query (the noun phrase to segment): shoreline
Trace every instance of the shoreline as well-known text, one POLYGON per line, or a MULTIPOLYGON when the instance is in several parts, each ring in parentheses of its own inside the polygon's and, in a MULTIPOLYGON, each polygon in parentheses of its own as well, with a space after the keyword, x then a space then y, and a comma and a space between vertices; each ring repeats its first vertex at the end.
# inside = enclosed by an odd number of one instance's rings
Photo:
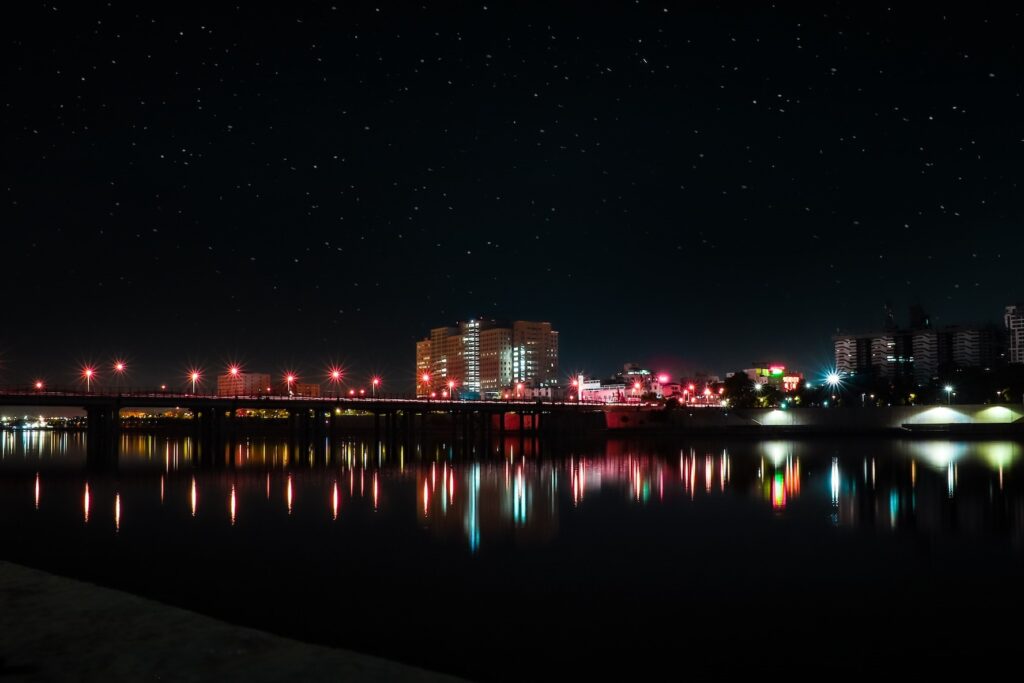
POLYGON ((425 683, 458 683, 462 679, 347 650, 309 644, 230 623, 127 593, 0 560, 0 633, 5 634, 0 645, 0 677, 14 681, 102 679, 108 681, 170 680, 175 681, 232 680, 261 681, 297 680, 308 681, 411 681, 425 683))

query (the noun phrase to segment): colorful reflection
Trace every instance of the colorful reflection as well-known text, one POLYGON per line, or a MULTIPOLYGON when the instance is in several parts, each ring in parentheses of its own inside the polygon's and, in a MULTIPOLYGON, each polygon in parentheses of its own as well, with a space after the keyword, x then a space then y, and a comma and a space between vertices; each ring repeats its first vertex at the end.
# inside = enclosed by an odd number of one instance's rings
MULTIPOLYGON (((560 534, 566 520, 612 504, 623 508, 668 507, 676 514, 718 514, 728 506, 706 506, 710 500, 754 502, 762 512, 785 520, 793 515, 819 514, 836 526, 874 526, 891 531, 941 529, 967 514, 974 517, 961 523, 975 529, 990 519, 1000 532, 1023 536, 1024 516, 1006 513, 1024 504, 1020 486, 1023 463, 1020 443, 932 440, 865 446, 772 441, 725 446, 713 443, 667 448, 611 440, 598 452, 569 453, 561 457, 540 457, 514 443, 474 458, 457 455, 451 443, 411 448, 382 448, 348 440, 314 453, 283 444, 253 441, 231 447, 222 462, 205 465, 189 441, 137 436, 126 440, 138 453, 126 453, 123 465, 141 489, 127 497, 133 507, 187 499, 188 515, 205 523, 213 519, 236 527, 243 499, 247 507, 246 519, 262 519, 268 514, 295 514, 297 505, 338 522, 338 529, 365 517, 340 514, 342 489, 347 485, 346 506, 390 515, 411 510, 421 527, 436 535, 458 537, 469 553, 478 553, 503 537, 526 543, 544 542, 560 534), (199 507, 199 488, 213 500, 226 501, 226 506, 199 507), (283 492, 284 507, 272 491, 283 492)), ((75 439, 47 435, 9 445, 16 450, 0 463, 0 472, 25 471, 20 490, 32 489, 31 497, 17 496, 26 508, 41 512, 63 509, 61 479, 48 477, 46 466, 62 453, 75 454, 75 439), (44 478, 48 505, 40 509, 44 478)), ((84 523, 91 523, 94 503, 114 512, 113 531, 121 531, 126 497, 119 484, 100 475, 74 485, 84 523)), ((169 503, 166 514, 186 509, 169 503)), ((134 528, 141 516, 132 514, 134 528)))

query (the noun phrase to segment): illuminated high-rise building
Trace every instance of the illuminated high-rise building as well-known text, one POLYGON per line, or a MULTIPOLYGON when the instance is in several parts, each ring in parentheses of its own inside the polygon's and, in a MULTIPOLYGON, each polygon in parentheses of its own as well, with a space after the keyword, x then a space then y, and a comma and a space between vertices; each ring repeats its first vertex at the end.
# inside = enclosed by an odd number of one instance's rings
POLYGON ((520 383, 527 386, 550 387, 558 384, 558 334, 548 322, 516 321, 509 323, 491 320, 475 319, 460 323, 456 326, 433 328, 429 337, 417 342, 417 393, 421 396, 443 392, 452 381, 463 395, 496 396, 520 383), (421 381, 424 374, 429 375, 430 382, 421 381))

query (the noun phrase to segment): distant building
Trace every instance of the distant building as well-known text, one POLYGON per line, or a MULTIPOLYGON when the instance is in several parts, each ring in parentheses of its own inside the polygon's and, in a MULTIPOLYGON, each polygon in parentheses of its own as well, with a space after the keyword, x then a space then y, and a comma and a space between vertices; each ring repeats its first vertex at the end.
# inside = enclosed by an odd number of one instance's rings
POLYGON ((510 323, 491 320, 474 319, 460 323, 456 326, 433 328, 429 337, 416 342, 417 394, 422 396, 447 390, 449 382, 454 382, 462 394, 495 397, 521 384, 525 387, 547 388, 558 386, 558 334, 548 322, 516 321, 510 323), (425 374, 430 381, 422 381, 425 374))
POLYGON ((580 398, 584 401, 593 401, 607 403, 615 403, 626 402, 628 395, 627 385, 623 381, 614 379, 604 380, 589 379, 583 381, 581 388, 581 394, 580 398))
POLYGON ((225 373, 217 377, 217 396, 252 396, 272 393, 270 374, 260 373, 248 373, 239 371, 234 373, 225 373))
POLYGON ((937 377, 943 368, 991 367, 1001 361, 1003 354, 1001 332, 992 325, 961 326, 956 324, 932 329, 930 319, 918 306, 911 309, 912 328, 908 329, 897 329, 888 308, 886 330, 879 332, 833 336, 836 370, 845 375, 867 375, 888 379, 911 378, 918 384, 924 384, 937 377))
POLYGON ((799 390, 804 380, 803 374, 792 370, 788 370, 784 365, 777 363, 755 362, 756 367, 743 370, 749 379, 758 384, 766 384, 784 392, 790 392, 799 390))
POLYGON ((1008 359, 1011 364, 1024 363, 1024 304, 1006 306, 1004 317, 1004 323, 1008 340, 1008 359))
POLYGON ((432 388, 431 339, 425 339, 420 341, 416 342, 416 395, 419 397, 425 397, 430 395, 432 388))

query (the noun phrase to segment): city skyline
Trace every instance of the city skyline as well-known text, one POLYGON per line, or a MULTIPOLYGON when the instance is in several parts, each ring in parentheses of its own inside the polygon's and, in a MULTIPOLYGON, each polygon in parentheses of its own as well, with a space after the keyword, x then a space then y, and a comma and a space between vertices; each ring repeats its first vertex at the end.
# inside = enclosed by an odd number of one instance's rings
MULTIPOLYGON (((366 387, 385 381, 394 392, 420 392, 425 378, 436 394, 447 389, 436 383, 449 374, 428 360, 426 367, 420 363, 421 344, 432 342, 430 335, 416 341, 416 363, 387 363, 395 371, 385 372, 358 359, 338 361, 339 354, 317 360, 308 358, 283 364, 278 361, 260 364, 240 361, 240 354, 222 356, 219 362, 192 359, 165 366, 140 364, 135 353, 108 354, 108 358, 82 358, 68 362, 51 359, 44 363, 19 364, 18 359, 0 355, 0 385, 48 387, 98 384, 108 389, 180 388, 196 384, 214 386, 228 374, 256 373, 277 386, 299 381, 325 386, 366 387)), ((815 381, 824 381, 830 373, 851 374, 880 371, 882 377, 897 377, 911 374, 922 385, 948 362, 960 367, 1022 363, 1024 340, 1019 303, 1005 306, 998 322, 983 323, 956 321, 942 323, 917 304, 911 306, 909 324, 903 324, 889 303, 881 308, 877 323, 855 332, 837 327, 824 351, 812 366, 801 366, 784 360, 792 356, 759 354, 777 364, 794 367, 815 381), (924 331, 933 338, 925 343, 924 366, 919 358, 916 373, 913 366, 912 336, 920 349, 924 331), (901 370, 902 362, 890 357, 888 370, 884 358, 899 345, 911 364, 901 370), (863 340, 859 359, 855 340, 863 340), (943 334, 951 338, 949 342, 942 341, 943 334), (886 335, 896 336, 885 343, 886 335), (923 323, 914 316, 925 316, 923 323)), ((584 368, 574 363, 559 367, 558 333, 554 331, 554 367, 539 384, 567 384, 581 374, 595 379, 612 377, 626 359, 635 362, 639 356, 625 353, 607 368, 584 368)), ((745 369, 757 360, 716 367, 639 358, 641 365, 676 379, 704 374, 724 376, 745 369)), ((475 371, 462 365, 451 377, 461 388, 468 380, 470 391, 479 392, 479 359, 475 371)), ((523 372, 518 370, 487 389, 509 388, 514 382, 534 382, 534 377, 523 372)), ((486 328, 511 327, 512 323, 494 319, 470 318, 486 328)), ((465 321, 432 330, 461 337, 465 321)))

